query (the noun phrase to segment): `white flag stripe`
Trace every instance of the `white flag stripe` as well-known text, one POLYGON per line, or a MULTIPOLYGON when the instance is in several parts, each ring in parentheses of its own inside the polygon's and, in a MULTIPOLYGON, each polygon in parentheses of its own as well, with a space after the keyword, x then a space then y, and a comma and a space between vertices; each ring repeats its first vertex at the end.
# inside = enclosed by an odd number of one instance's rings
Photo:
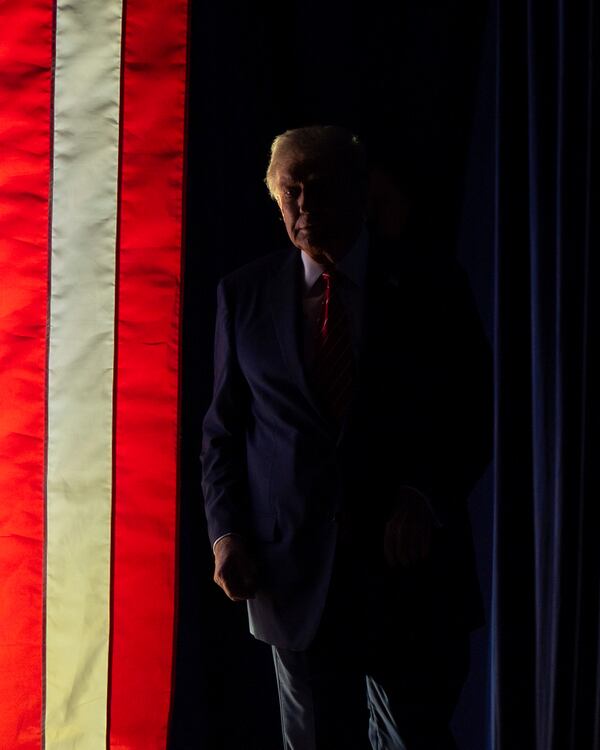
POLYGON ((57 3, 54 120, 54 142, 48 394, 48 418, 45 750, 106 750, 108 649, 110 590, 115 280, 122 2, 115 0, 62 0, 57 3))

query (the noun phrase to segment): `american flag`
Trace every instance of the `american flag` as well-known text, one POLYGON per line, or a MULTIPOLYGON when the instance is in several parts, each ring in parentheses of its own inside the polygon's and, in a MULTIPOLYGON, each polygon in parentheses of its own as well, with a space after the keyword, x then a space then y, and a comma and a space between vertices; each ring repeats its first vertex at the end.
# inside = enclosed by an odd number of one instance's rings
POLYGON ((0 750, 164 750, 171 699, 176 572, 181 269, 188 28, 188 0, 3 0, 0 9, 0 750))

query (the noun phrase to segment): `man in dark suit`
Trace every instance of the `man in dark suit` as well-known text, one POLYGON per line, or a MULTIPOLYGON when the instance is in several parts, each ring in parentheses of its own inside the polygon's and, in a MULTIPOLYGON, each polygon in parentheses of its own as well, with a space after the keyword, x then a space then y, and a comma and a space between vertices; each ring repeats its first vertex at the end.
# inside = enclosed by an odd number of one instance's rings
POLYGON ((342 128, 317 126, 288 131, 274 140, 266 182, 279 207, 293 248, 261 258, 223 279, 218 286, 214 396, 204 422, 202 460, 206 515, 215 557, 215 580, 233 601, 247 600, 252 635, 273 646, 285 748, 365 748, 367 733, 373 748, 445 750, 455 746, 447 726, 468 667, 468 631, 482 620, 466 501, 489 458, 489 352, 462 273, 453 264, 429 268, 390 237, 378 237, 366 228, 367 174, 365 154, 358 140, 342 128))

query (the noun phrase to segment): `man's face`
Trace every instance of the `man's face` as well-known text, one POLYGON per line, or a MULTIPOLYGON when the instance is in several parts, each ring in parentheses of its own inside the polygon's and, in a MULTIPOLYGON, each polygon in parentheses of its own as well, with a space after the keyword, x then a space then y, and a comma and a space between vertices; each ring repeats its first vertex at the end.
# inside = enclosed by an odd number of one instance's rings
POLYGON ((282 158, 277 171, 278 201, 288 235, 293 244, 319 262, 333 262, 339 259, 350 249, 360 230, 364 212, 359 185, 349 177, 348 172, 339 161, 322 157, 307 158, 303 153, 293 153, 282 158))

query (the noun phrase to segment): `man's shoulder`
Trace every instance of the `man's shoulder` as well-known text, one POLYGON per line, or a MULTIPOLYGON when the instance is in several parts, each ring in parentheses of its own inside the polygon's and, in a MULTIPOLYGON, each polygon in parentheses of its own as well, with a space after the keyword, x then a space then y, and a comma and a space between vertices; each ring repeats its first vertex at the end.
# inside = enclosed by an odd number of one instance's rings
POLYGON ((259 257, 252 260, 225 275, 220 281, 221 286, 230 289, 242 289, 246 287, 254 288, 268 282, 280 271, 294 261, 294 248, 284 248, 259 257))

